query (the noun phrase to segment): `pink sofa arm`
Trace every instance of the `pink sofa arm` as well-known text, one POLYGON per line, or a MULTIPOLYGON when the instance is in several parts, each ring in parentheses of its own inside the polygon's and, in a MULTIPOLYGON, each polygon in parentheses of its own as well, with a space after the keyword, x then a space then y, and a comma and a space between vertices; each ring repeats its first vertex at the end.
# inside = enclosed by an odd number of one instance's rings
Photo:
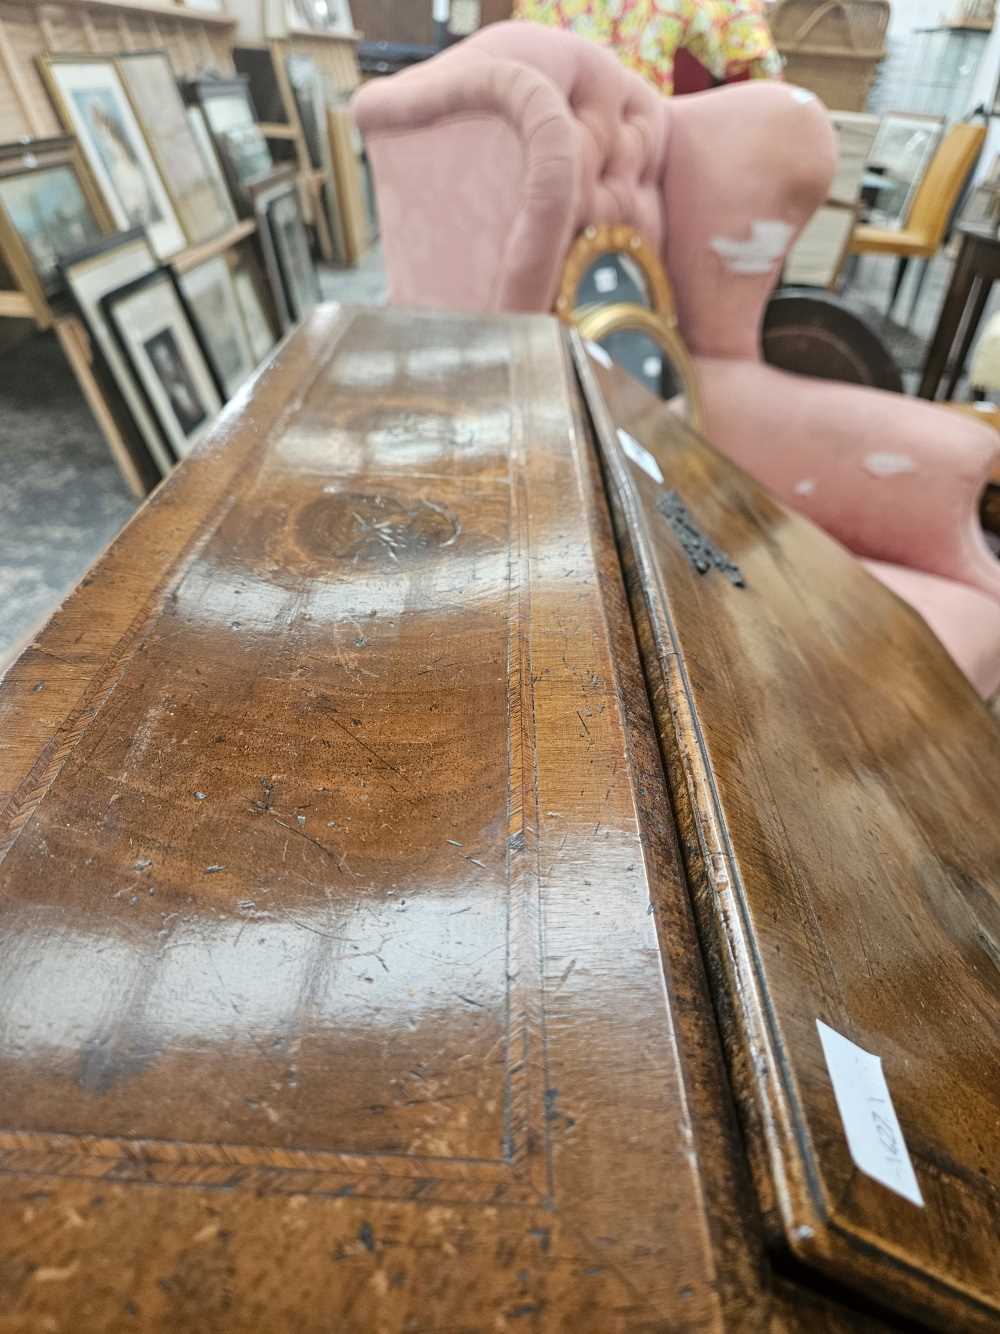
POLYGON ((806 515, 859 556, 914 568, 953 579, 1000 598, 1000 565, 985 542, 977 515, 983 488, 1000 460, 1000 436, 991 428, 937 406, 895 394, 794 375, 750 361, 697 357, 705 410, 705 434, 713 443, 791 507, 806 515))
POLYGON ((828 114, 814 95, 781 83, 752 82, 673 99, 667 104, 668 132, 663 188, 665 219, 664 259, 674 288, 679 324, 690 351, 704 355, 757 358, 762 309, 779 275, 784 257, 801 229, 826 198, 837 163, 837 145, 828 114))
POLYGON ((373 166, 391 300, 396 303, 482 311, 551 308, 563 256, 570 243, 580 166, 576 142, 578 130, 561 95, 548 79, 530 67, 459 47, 405 73, 366 84, 354 100, 354 111, 373 166))

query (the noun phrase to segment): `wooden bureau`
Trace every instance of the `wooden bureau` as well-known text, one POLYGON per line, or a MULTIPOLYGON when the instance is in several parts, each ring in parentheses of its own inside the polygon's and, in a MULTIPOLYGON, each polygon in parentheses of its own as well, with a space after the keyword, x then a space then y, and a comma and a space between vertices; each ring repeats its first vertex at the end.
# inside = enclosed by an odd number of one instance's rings
POLYGON ((321 308, 133 521, 0 684, 0 1333, 142 1330, 184 1334, 747 1331, 998 1329, 998 967, 1000 963, 1000 754, 995 723, 922 624, 827 537, 787 512, 629 380, 599 368, 553 319, 321 308), (852 1102, 876 1084, 835 1085, 828 1033, 881 1064, 892 1106, 878 1122, 890 1185, 856 1166, 852 1102))

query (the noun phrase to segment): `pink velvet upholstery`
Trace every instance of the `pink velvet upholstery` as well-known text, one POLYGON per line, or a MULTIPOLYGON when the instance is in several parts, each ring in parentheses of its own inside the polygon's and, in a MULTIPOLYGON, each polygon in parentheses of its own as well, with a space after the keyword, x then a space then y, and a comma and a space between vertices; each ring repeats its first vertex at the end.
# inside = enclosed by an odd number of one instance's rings
POLYGON ((758 479, 870 563, 873 573, 923 614, 980 692, 1000 685, 1000 614, 973 615, 973 608, 1000 605, 1000 569, 978 531, 977 506, 983 483, 1000 461, 1000 440, 990 427, 922 402, 876 391, 789 375, 761 363, 759 331, 763 309, 789 246, 826 196, 837 158, 828 116, 814 97, 786 84, 751 83, 665 100, 609 52, 571 33, 520 22, 489 26, 426 64, 364 86, 354 104, 374 172, 391 299, 398 303, 478 310, 550 310, 568 245, 588 222, 633 224, 659 250, 674 289, 681 330, 699 368, 708 437, 758 479))

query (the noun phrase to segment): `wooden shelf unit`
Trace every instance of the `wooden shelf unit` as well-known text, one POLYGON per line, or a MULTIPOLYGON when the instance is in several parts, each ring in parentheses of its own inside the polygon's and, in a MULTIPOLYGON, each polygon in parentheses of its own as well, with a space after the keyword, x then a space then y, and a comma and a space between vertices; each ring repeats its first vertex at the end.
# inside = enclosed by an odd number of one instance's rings
POLYGON ((338 196, 332 159, 327 166, 317 167, 311 158, 294 91, 288 74, 287 63, 290 56, 307 56, 316 67, 327 95, 347 96, 361 83, 354 38, 308 32, 259 42, 237 43, 233 55, 238 69, 248 76, 258 115, 266 111, 267 119, 261 122, 262 132, 273 142, 293 145, 295 166, 304 215, 315 228, 320 254, 325 261, 351 262, 350 249, 344 243, 345 226, 342 218, 331 211, 338 196))
POLYGON ((256 233, 257 224, 254 218, 242 219, 227 232, 181 251, 166 262, 178 274, 183 274, 212 258, 216 255, 233 248, 256 233))
POLYGON ((143 0, 50 0, 45 0, 46 7, 103 9, 133 13, 137 12, 155 17, 178 18, 188 22, 202 23, 227 29, 235 28, 236 20, 231 14, 186 8, 180 4, 169 4, 147 3, 143 0))
POLYGON ((64 53, 112 54, 153 49, 166 49, 178 77, 191 77, 210 68, 224 75, 233 73, 232 42, 234 18, 161 5, 128 4, 126 0, 59 0, 53 3, 26 3, 22 0, 0 0, 0 142, 59 135, 64 132, 38 70, 37 56, 64 53))
MULTIPOLYGON (((108 56, 132 51, 165 50, 178 78, 191 78, 210 70, 226 76, 236 73, 232 52, 237 20, 233 13, 204 12, 163 3, 135 3, 123 0, 0 0, 0 143, 65 134, 38 69, 38 56, 62 54, 108 56)), ((80 319, 44 297, 15 289, 5 275, 0 278, 0 319, 29 319, 40 329, 54 330, 82 392, 129 487, 139 496, 145 494, 144 480, 97 375, 90 338, 80 319)), ((256 219, 243 219, 221 235, 182 250, 164 262, 179 275, 216 256, 248 243, 257 235, 256 219)), ((297 141, 299 155, 305 152, 305 168, 300 168, 300 187, 306 211, 323 203, 322 183, 316 181, 297 115, 293 124, 275 128, 281 136, 297 141)), ((331 232, 324 218, 316 218, 323 255, 332 256, 331 232)), ((340 77, 350 77, 347 66, 340 77)))

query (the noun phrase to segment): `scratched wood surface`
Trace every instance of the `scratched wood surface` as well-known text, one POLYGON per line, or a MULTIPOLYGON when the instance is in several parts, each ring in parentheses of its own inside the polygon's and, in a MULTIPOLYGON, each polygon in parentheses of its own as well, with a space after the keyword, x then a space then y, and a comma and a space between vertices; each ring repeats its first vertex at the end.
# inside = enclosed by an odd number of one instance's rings
MULTIPOLYGON (((996 1173, 1000 1157, 1000 839, 994 796, 1000 788, 1000 732, 991 716, 920 620, 820 531, 788 512, 628 378, 590 362, 577 346, 577 358, 602 445, 633 606, 693 894, 723 1022, 730 1065, 771 1247, 890 1308, 947 1329, 996 1329, 1000 1323, 1000 1233, 996 1173), (923 1199, 922 1208, 854 1167, 819 1039, 817 1019, 879 1058, 923 1199), (620 429, 649 452, 622 452, 620 429)), ((882 1121, 886 1153, 899 1154, 899 1142, 882 1121)))
POLYGON ((549 318, 455 318, 323 309, 312 318, 121 536, 0 685, 0 1331, 52 1332, 511 1331, 838 1330, 882 1328, 877 1321, 771 1273, 727 1085, 604 494, 560 328, 549 318))

